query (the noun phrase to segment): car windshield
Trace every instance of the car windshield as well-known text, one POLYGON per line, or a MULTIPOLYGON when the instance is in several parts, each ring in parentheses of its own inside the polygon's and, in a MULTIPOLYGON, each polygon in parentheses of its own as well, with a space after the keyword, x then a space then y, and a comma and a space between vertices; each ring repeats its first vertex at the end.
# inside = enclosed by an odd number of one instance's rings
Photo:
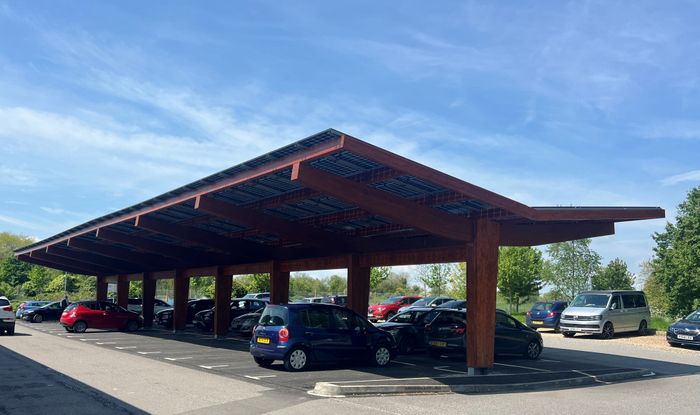
POLYGON ((700 309, 698 310, 697 310, 685 317, 685 320, 693 322, 697 322, 700 323, 700 309))
POLYGON ((452 300, 454 301, 449 301, 444 303, 439 306, 441 308, 462 308, 466 305, 466 301, 462 300, 452 300))
POLYGON ((73 303, 69 305, 64 311, 70 311, 76 308, 81 303, 73 303))
POLYGON ((607 306, 610 294, 579 294, 572 302, 570 305, 572 307, 582 307, 599 308, 603 308, 607 306))
POLYGON ((537 303, 532 307, 532 311, 551 311, 553 307, 554 303, 537 303))
POLYGON ((396 302, 402 298, 402 296, 392 296, 381 302, 380 304, 392 304, 396 302))
POLYGON ((419 307, 423 306, 427 306, 431 301, 435 299, 435 297, 426 297, 416 301, 411 305, 419 307))
POLYGON ((261 316, 259 324, 262 326, 283 326, 288 324, 288 310, 286 307, 276 306, 267 306, 261 316))

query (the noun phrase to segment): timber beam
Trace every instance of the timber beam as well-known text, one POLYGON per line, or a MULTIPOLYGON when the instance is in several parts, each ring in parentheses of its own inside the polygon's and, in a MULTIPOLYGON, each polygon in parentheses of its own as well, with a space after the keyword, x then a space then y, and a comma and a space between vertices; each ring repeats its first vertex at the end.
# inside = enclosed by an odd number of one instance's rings
POLYGON ((533 246, 554 243, 569 240, 575 240, 615 234, 615 224, 612 222, 589 222, 567 223, 555 223, 539 222, 521 224, 503 222, 500 227, 500 239, 499 244, 502 246, 533 246))
POLYGON ((96 275, 97 273, 91 270, 81 268, 77 268, 58 264, 31 256, 27 253, 28 254, 21 254, 17 256, 17 259, 23 261, 50 268, 64 271, 75 274, 84 275, 96 275))
POLYGON ((61 244, 62 245, 53 245, 46 247, 46 252, 58 256, 69 259, 72 259, 103 267, 122 271, 127 270, 133 271, 141 268, 143 265, 136 263, 131 263, 126 261, 109 258, 100 255, 68 248, 61 244))
POLYGON ((112 245, 103 244, 80 238, 70 238, 67 243, 68 247, 96 253, 111 258, 141 264, 148 264, 154 268, 163 269, 170 268, 174 268, 178 261, 158 255, 143 253, 112 245))
POLYGON ((62 269, 65 267, 76 269, 83 269, 93 271, 86 275, 104 274, 105 275, 114 273, 115 270, 101 266, 59 256, 47 253, 42 250, 37 250, 32 252, 31 250, 30 257, 45 261, 51 263, 56 264, 55 268, 62 269))
POLYGON ((367 186, 301 163, 295 163, 292 170, 291 180, 300 182, 306 186, 328 194, 355 205, 362 209, 387 218, 399 223, 425 231, 432 234, 459 241, 470 241, 472 234, 472 224, 468 219, 415 203, 410 200, 398 197, 390 193, 367 186))

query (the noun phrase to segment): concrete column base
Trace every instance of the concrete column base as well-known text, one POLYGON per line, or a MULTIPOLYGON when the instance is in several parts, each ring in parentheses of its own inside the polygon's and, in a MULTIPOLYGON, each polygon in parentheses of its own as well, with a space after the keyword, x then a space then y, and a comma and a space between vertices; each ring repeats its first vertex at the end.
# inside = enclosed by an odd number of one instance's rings
POLYGON ((467 375, 470 376, 480 376, 487 375, 488 373, 488 369, 484 368, 478 368, 468 367, 467 375))

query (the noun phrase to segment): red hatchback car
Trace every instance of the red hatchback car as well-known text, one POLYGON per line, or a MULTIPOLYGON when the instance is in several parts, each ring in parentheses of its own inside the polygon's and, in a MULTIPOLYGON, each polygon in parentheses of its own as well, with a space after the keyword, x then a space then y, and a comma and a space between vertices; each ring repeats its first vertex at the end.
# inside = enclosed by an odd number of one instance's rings
POLYGON ((387 320, 394 316, 398 312, 399 308, 413 304, 416 301, 423 297, 417 296, 392 296, 378 304, 369 306, 368 311, 367 319, 372 322, 375 322, 379 320, 387 320))
POLYGON ((136 331, 142 324, 139 314, 129 311, 111 302, 97 301, 81 301, 70 304, 64 311, 60 319, 60 323, 69 332, 83 333, 87 328, 102 329, 116 329, 130 331, 136 331))

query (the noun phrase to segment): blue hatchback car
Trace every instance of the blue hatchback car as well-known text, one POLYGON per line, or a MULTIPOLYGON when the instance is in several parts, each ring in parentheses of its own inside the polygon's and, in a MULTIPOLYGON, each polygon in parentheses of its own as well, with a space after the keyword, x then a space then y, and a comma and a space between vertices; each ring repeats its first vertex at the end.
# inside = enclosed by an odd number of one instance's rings
POLYGON ((396 347, 393 337, 388 333, 375 327, 363 317, 349 309, 334 305, 318 303, 296 303, 298 304, 267 305, 263 312, 257 325, 254 329, 250 344, 250 352, 257 364, 263 367, 269 366, 276 360, 282 360, 285 368, 290 371, 304 370, 311 362, 328 363, 362 359, 378 366, 386 366, 396 354, 396 347))
POLYGON ((536 302, 526 315, 526 325, 532 329, 545 328, 554 329, 555 332, 559 332, 559 324, 562 312, 568 306, 568 302, 564 301, 547 301, 543 302, 536 302))

